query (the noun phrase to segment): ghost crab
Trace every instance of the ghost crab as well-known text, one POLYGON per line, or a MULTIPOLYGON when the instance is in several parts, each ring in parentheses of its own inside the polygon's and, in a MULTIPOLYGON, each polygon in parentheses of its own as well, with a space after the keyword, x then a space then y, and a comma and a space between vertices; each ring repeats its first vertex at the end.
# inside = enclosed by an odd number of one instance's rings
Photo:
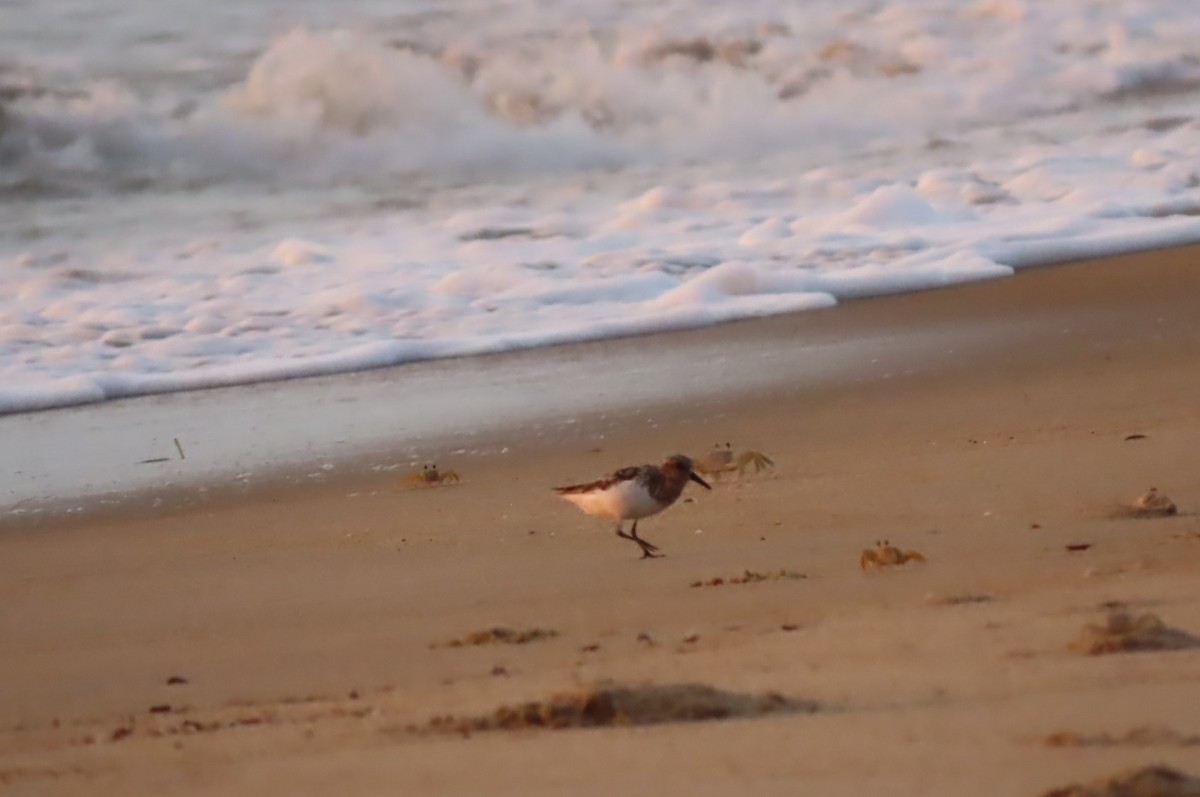
POLYGON ((1166 495, 1158 491, 1157 487, 1151 487, 1147 492, 1131 504, 1121 504, 1116 506, 1109 512, 1109 516, 1115 518, 1159 518, 1177 515, 1179 511, 1175 503, 1166 495))
POLYGON ((1147 493, 1140 497, 1133 505, 1134 514, 1144 517, 1163 517, 1177 514, 1178 510, 1174 502, 1164 494, 1160 493, 1156 487, 1150 487, 1147 493))
POLYGON ((910 561, 925 562, 925 558, 920 552, 913 550, 903 550, 891 545, 889 540, 877 541, 874 548, 863 549, 860 559, 860 566, 864 571, 870 567, 881 568, 902 565, 910 561))
POLYGON ((453 470, 440 471, 436 464, 425 464, 420 471, 413 471, 403 476, 401 480, 402 484, 410 487, 435 486, 451 482, 456 483, 460 482, 460 476, 453 470))
POLYGON ((743 475, 748 467, 753 466, 755 474, 774 467, 774 461, 760 451, 748 450, 736 455, 730 443, 722 444, 717 443, 706 455, 694 458, 693 469, 704 475, 719 479, 721 474, 736 471, 739 477, 743 475))

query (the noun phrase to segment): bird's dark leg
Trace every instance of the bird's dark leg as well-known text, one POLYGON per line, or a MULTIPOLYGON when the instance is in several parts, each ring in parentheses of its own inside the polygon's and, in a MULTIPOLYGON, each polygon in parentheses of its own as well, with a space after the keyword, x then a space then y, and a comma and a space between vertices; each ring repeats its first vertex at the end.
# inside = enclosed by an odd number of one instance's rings
POLYGON ((656 558, 654 552, 659 551, 659 547, 637 535, 637 520, 635 520, 632 527, 630 538, 636 542, 642 549, 643 553, 643 558, 656 558))
POLYGON ((655 545, 637 535, 637 522, 635 519, 631 532, 631 539, 639 542, 651 550, 656 551, 660 549, 655 545))
POLYGON ((658 558, 653 552, 659 549, 654 545, 636 535, 636 520, 631 533, 625 533, 619 524, 616 532, 617 536, 633 541, 638 544, 641 549, 643 554, 643 558, 658 558))

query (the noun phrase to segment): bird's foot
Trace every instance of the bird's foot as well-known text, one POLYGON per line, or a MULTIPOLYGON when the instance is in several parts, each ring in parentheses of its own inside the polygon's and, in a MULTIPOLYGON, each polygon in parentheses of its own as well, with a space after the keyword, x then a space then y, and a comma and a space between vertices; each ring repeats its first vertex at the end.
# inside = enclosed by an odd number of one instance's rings
POLYGON ((631 533, 627 533, 620 529, 615 532, 619 537, 633 541, 641 548, 643 554, 642 558, 659 558, 663 555, 655 553, 660 550, 656 545, 638 536, 635 531, 631 533))

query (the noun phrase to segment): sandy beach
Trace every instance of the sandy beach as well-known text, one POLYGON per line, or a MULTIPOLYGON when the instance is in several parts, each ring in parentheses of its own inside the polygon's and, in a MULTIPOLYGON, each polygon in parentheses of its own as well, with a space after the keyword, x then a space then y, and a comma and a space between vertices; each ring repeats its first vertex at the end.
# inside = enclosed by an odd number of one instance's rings
POLYGON ((736 382, 705 392, 664 395, 644 407, 582 413, 560 434, 531 437, 520 427, 489 431, 507 455, 455 460, 432 448, 425 453, 462 478, 436 487, 402 487, 397 474, 349 470, 321 484, 273 483, 199 499, 176 490, 172 501, 17 523, 0 530, 0 789, 12 794, 617 794, 1028 795, 1154 763, 1200 775, 1200 469, 1200 268, 1200 248, 1190 247, 1026 271, 1007 279, 690 332, 556 348, 544 356, 583 361, 638 347, 651 371, 661 351, 695 347, 783 350, 870 332, 891 355, 795 384, 736 382), (557 498, 549 489, 676 453, 698 455, 723 442, 771 456, 774 470, 723 477, 640 527, 667 556, 643 562, 634 546, 557 498), (609 686, 633 689, 664 713, 618 716, 612 727, 486 729, 498 709, 609 686), (1072 647, 1089 624, 1105 624, 1112 612, 1159 617, 1176 649, 1091 655, 1072 647), (863 571, 860 553, 883 538, 927 561, 863 571), (1135 519, 1120 510, 1153 486, 1176 502, 1177 515, 1135 519), (725 721, 651 722, 702 711, 709 688, 737 694, 725 721), (521 643, 474 633, 498 628, 550 632, 521 643), (886 348, 916 330, 937 345, 886 348))

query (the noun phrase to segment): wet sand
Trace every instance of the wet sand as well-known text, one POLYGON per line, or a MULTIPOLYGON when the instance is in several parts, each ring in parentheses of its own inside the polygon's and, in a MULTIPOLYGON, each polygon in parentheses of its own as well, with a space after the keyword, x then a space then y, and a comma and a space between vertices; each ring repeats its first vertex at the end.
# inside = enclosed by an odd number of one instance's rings
POLYGON ((494 429, 478 457, 422 448, 462 481, 429 488, 399 488, 397 472, 339 470, 333 478, 170 497, 157 508, 136 501, 106 512, 10 524, 0 535, 0 784, 15 794, 148 793, 664 794, 1028 794, 1154 762, 1200 773, 1200 648, 1088 656, 1069 646, 1112 611, 1154 615, 1184 635, 1200 633, 1200 268, 1200 248, 1187 248, 1024 272, 1013 279, 850 304, 836 310, 547 353, 581 360, 636 346, 650 368, 659 347, 714 346, 744 353, 828 345, 859 334, 856 367, 814 379, 743 381, 631 408, 579 412, 538 429, 494 429), (555 497, 549 488, 676 452, 699 454, 722 442, 770 454, 775 470, 725 478, 640 527, 668 556, 643 562, 636 547, 555 497), (756 711, 724 721, 641 724, 622 714, 615 728, 483 730, 494 711, 610 683, 642 689, 684 715, 704 689, 655 690, 689 683, 740 694, 731 706, 790 699, 806 711, 756 711), (862 571, 859 554, 883 537, 928 559, 891 569, 862 571), (1140 520, 1114 512, 1154 484, 1178 504, 1178 515, 1140 520), (494 627, 555 631, 522 644, 450 644, 494 627))

